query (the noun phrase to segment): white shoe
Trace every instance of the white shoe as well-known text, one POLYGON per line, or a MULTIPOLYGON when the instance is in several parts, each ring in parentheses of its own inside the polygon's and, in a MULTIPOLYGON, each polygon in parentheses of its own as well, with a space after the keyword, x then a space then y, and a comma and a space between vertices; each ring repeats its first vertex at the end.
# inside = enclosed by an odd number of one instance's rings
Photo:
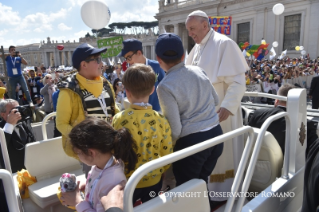
POLYGON ((34 105, 31 101, 29 104, 30 107, 34 107, 34 105))

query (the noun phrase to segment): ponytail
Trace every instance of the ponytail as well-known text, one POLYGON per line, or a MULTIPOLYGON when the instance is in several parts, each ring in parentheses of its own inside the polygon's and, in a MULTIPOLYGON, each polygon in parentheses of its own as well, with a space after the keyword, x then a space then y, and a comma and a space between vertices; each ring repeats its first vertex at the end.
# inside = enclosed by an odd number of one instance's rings
POLYGON ((128 173, 134 170, 137 162, 137 144, 133 139, 128 129, 124 128, 118 130, 118 131, 114 129, 111 125, 104 121, 96 118, 88 118, 77 125, 72 129, 69 135, 70 141, 73 147, 82 151, 86 155, 88 155, 88 149, 90 148, 99 150, 102 153, 112 153, 116 159, 121 159, 125 164, 125 172, 128 173))
POLYGON ((114 154, 113 154, 116 159, 121 159, 125 164, 125 174, 127 174, 135 169, 136 164, 138 160, 136 152, 137 152, 137 147, 136 143, 133 139, 128 129, 124 128, 120 128, 117 132, 115 136, 114 143, 114 154))

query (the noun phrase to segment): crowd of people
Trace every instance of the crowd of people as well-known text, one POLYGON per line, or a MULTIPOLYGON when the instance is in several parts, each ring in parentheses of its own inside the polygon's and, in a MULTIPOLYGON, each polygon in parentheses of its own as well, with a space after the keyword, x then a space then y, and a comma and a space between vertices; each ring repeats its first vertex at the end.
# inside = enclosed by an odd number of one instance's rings
MULTIPOLYGON (((289 79, 295 79, 304 76, 310 76, 319 74, 319 59, 313 59, 313 60, 308 57, 292 58, 286 57, 288 58, 282 59, 272 60, 264 59, 260 61, 255 59, 256 60, 248 60, 247 62, 250 66, 250 70, 245 74, 246 80, 247 85, 251 84, 255 84, 265 82, 278 84, 278 87, 280 87, 283 81, 289 79)), ((303 87, 303 84, 296 83, 298 87, 303 87)))
MULTIPOLYGON (((7 83, 8 97, 0 102, 0 111, 3 121, 2 126, 8 139, 15 137, 20 142, 12 142, 9 153, 13 173, 25 167, 22 155, 25 144, 36 140, 32 136, 32 130, 27 129, 31 125, 23 120, 18 124, 23 117, 18 104, 29 104, 33 112, 45 115, 56 111, 56 131, 62 134, 62 146, 67 155, 80 161, 87 180, 79 183, 73 192, 62 192, 60 200, 63 205, 75 207, 77 211, 121 211, 123 207, 123 184, 142 164, 197 144, 243 126, 240 110, 241 100, 248 84, 268 82, 282 85, 283 80, 307 74, 316 74, 318 70, 318 62, 305 59, 289 59, 274 61, 246 61, 236 43, 227 37, 216 32, 210 27, 207 14, 198 10, 190 13, 186 20, 186 28, 196 44, 186 60, 181 38, 172 33, 161 34, 156 41, 155 50, 157 61, 146 58, 143 53, 142 43, 134 38, 123 41, 123 48, 118 56, 124 57, 129 67, 126 71, 121 63, 116 64, 113 71, 102 61, 101 54, 108 50, 104 48, 98 49, 84 43, 76 48, 72 56, 72 61, 75 72, 65 73, 51 70, 44 67, 28 70, 27 74, 22 73, 19 63, 28 64, 20 54, 16 54, 14 45, 9 48, 10 55, 7 55, 8 73, 9 79, 7 83), (124 104, 126 96, 129 106, 124 104)), ((192 179, 203 179, 207 184, 208 190, 218 192, 230 192, 244 146, 243 136, 238 136, 230 141, 212 147, 147 173, 139 182, 134 191, 132 203, 146 202, 156 196, 151 196, 150 192, 157 194, 161 191, 180 185, 192 179)), ((211 209, 217 208, 228 199, 224 197, 208 197, 211 209)), ((0 188, 1 211, 7 211, 2 187, 0 188)), ((286 95, 291 86, 284 91, 280 91, 281 95, 286 95)), ((276 106, 285 107, 284 103, 276 102, 276 106)), ((1 160, 1 167, 5 166, 1 160)))

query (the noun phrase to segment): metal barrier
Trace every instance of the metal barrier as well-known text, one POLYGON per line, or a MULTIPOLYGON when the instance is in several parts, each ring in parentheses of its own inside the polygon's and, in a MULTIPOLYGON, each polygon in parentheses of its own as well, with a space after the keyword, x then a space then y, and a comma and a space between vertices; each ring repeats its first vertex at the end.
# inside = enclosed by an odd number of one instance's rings
POLYGON ((14 212, 18 212, 21 211, 19 205, 18 200, 17 202, 17 197, 15 193, 15 188, 13 180, 12 175, 8 170, 0 169, 0 179, 2 179, 3 184, 9 210, 10 211, 14 212))
POLYGON ((41 126, 42 128, 43 140, 47 140, 47 135, 46 124, 49 118, 56 116, 56 112, 53 112, 45 116, 43 120, 42 121, 42 126, 41 126))
POLYGON ((287 97, 276 95, 266 93, 252 92, 246 92, 245 91, 244 96, 261 97, 265 97, 273 99, 277 99, 281 101, 287 101, 287 97))
MULTIPOLYGON (((189 156, 226 141, 243 134, 248 132, 248 141, 244 149, 234 181, 231 192, 237 192, 242 180, 244 172, 252 146, 252 144, 254 137, 254 132, 252 128, 248 126, 245 126, 240 128, 222 135, 187 148, 181 150, 149 162, 143 165, 134 172, 127 183, 125 187, 124 194, 124 211, 129 212, 133 212, 132 199, 135 187, 143 176, 149 172, 153 170, 174 162, 181 159, 189 156)), ((230 212, 235 200, 234 194, 227 202, 225 211, 230 212)))
MULTIPOLYGON (((254 171, 257 160, 261 147, 263 140, 263 138, 265 134, 267 129, 272 122, 283 117, 285 117, 286 121, 286 132, 285 147, 285 151, 283 169, 283 173, 282 178, 287 179, 289 178, 288 174, 289 166, 289 162, 290 140, 290 133, 291 127, 289 115, 287 112, 281 112, 266 119, 266 120, 263 124, 258 135, 250 161, 246 174, 246 177, 243 183, 242 189, 243 191, 247 191, 249 187, 254 171)), ((242 208, 244 203, 245 198, 244 196, 240 196, 238 201, 237 206, 235 211, 241 211, 242 208)))

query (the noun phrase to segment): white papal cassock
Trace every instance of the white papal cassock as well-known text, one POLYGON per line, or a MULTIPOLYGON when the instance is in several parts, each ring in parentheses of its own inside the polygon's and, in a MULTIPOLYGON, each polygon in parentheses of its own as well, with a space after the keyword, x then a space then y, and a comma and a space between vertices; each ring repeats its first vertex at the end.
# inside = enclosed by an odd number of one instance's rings
MULTIPOLYGON (((219 104, 216 110, 217 110, 221 107, 225 108, 233 114, 226 120, 220 123, 224 133, 228 132, 243 126, 242 114, 240 106, 242 98, 246 89, 244 74, 249 68, 237 44, 226 36, 216 32, 211 29, 201 42, 200 44, 196 44, 189 54, 186 63, 188 65, 196 65, 202 68, 206 73, 219 96, 219 104)), ((224 143, 224 149, 211 175, 208 180, 208 190, 217 192, 221 191, 226 192, 231 190, 231 188, 244 146, 244 142, 243 135, 232 140, 224 143)), ((219 201, 226 200, 228 197, 211 197, 212 200, 219 201)))

